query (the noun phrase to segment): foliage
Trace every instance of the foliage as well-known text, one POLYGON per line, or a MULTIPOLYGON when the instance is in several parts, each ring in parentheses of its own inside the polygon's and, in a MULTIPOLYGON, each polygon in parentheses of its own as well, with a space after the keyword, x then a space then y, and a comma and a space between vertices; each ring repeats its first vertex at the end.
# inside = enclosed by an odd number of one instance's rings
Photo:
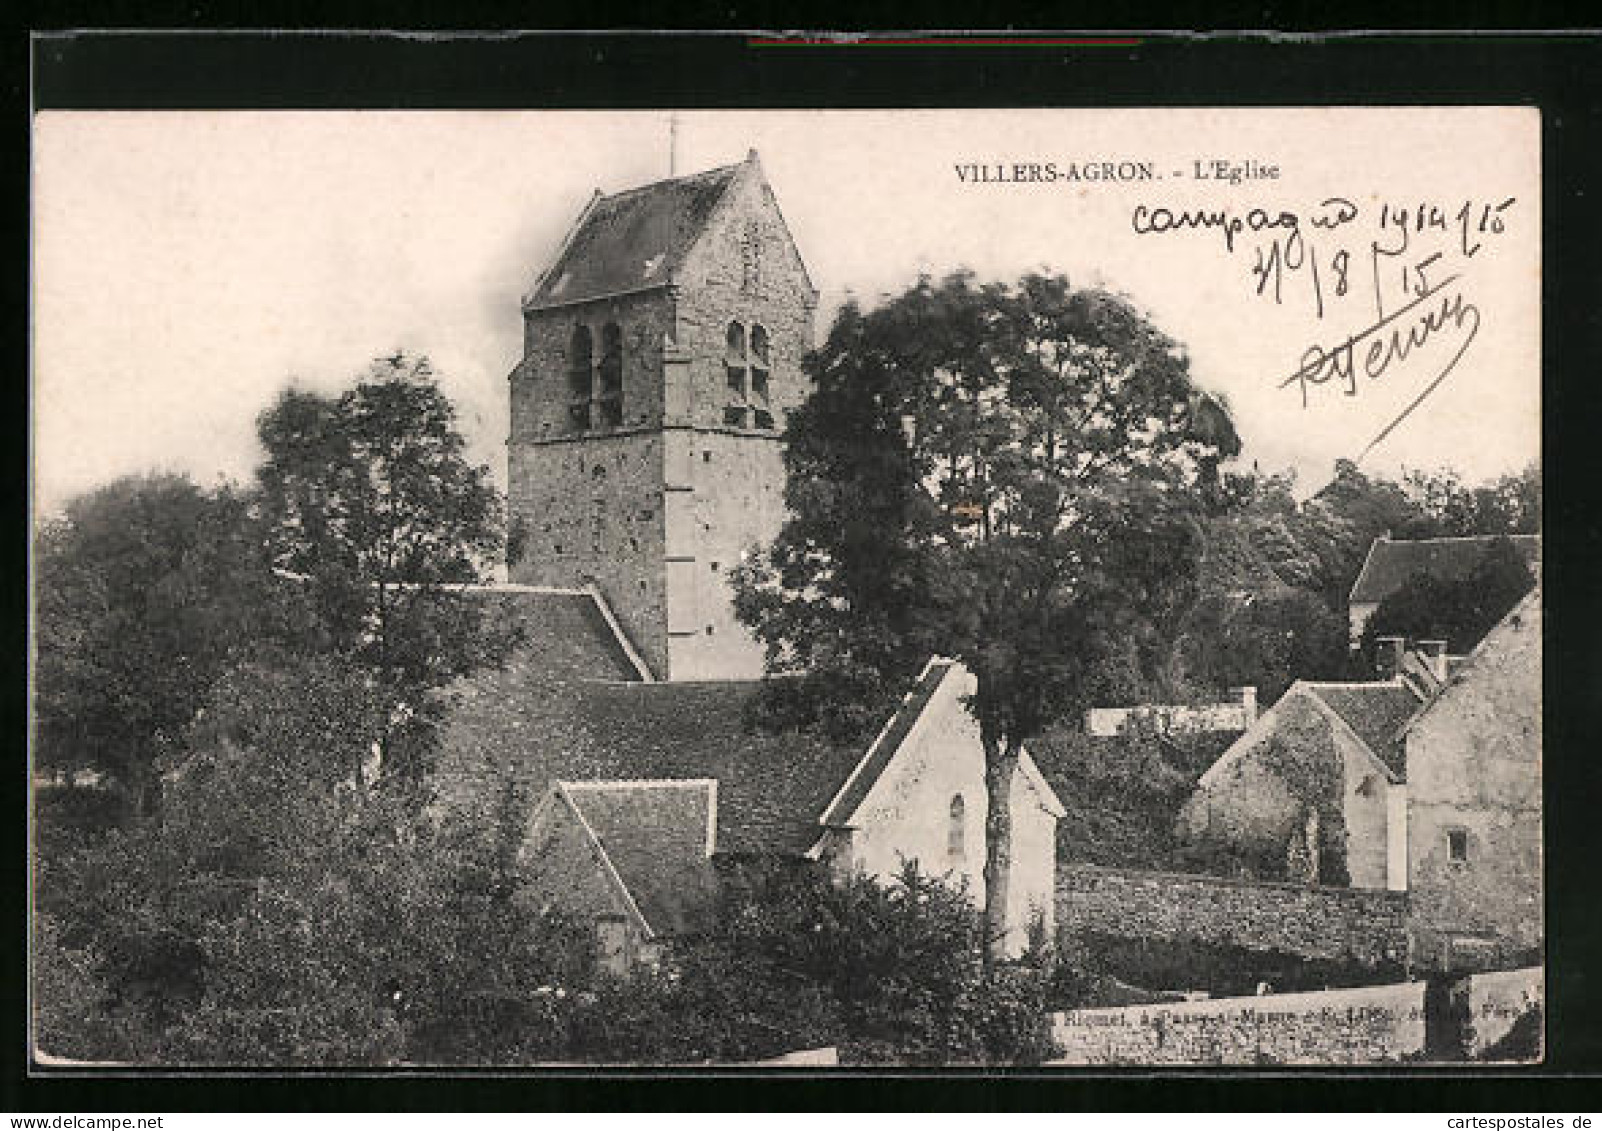
POLYGON ((1416 505, 1433 519, 1443 536, 1534 534, 1540 531, 1542 488, 1538 466, 1532 464, 1523 470, 1477 486, 1466 486, 1455 472, 1444 468, 1434 472, 1410 471, 1404 475, 1402 489, 1416 505))
POLYGON ((1310 590, 1284 586, 1257 593, 1220 595, 1198 605, 1181 640, 1186 678, 1194 685, 1211 689, 1255 686, 1261 703, 1272 704, 1298 679, 1339 679, 1349 668, 1347 622, 1310 590))
MULTIPOLYGON (((455 410, 438 387, 426 359, 410 360, 399 354, 379 361, 353 388, 335 398, 289 389, 257 421, 266 459, 258 471, 259 493, 275 567, 302 578, 336 649, 366 665, 393 698, 398 722, 426 720, 433 706, 427 693, 461 673, 501 657, 512 641, 503 627, 484 618, 480 606, 453 589, 481 580, 486 566, 503 545, 501 506, 487 467, 470 465, 463 456, 465 442, 455 425, 455 410)), ((397 759, 386 734, 383 753, 398 771, 420 778, 423 768, 397 759)))
POLYGON ((1236 735, 1225 733, 1157 735, 1139 727, 1118 736, 1097 737, 1067 723, 1054 726, 1030 745, 1030 753, 1063 804, 1065 813, 1058 823, 1059 859, 1099 865, 1179 870, 1189 851, 1177 832, 1176 820, 1200 777, 1236 735))
POLYGON ((239 653, 306 628, 296 602, 268 573, 260 530, 251 517, 247 500, 227 487, 207 492, 182 477, 165 475, 125 478, 70 502, 61 518, 47 523, 36 538, 34 569, 37 656, 34 669, 36 721, 35 765, 49 769, 91 766, 105 773, 139 808, 155 803, 155 759, 175 743, 218 677, 239 653))
POLYGON ((1152 667, 1166 628, 1182 615, 1193 592, 1200 506, 1219 482, 1218 465, 1240 447, 1223 406, 1191 385, 1186 355, 1126 300, 1097 290, 1073 290, 1062 276, 1030 275, 1014 285, 980 285, 963 272, 936 283, 928 279, 869 314, 848 305, 807 364, 814 395, 788 422, 789 521, 768 551, 736 576, 738 614, 768 646, 770 670, 801 667, 821 689, 843 667, 849 682, 877 689, 855 671, 868 668, 889 685, 901 684, 931 652, 961 659, 978 681, 971 703, 987 755, 986 898, 992 959, 999 957, 1010 870, 1010 785, 1024 742, 1095 693, 1106 672, 1152 667))
POLYGON ((1420 572, 1379 603, 1364 628, 1363 653, 1372 660, 1378 637, 1399 636, 1409 639, 1445 639, 1449 653, 1460 655, 1469 652, 1535 584, 1521 554, 1505 536, 1491 542, 1472 570, 1460 578, 1442 578, 1420 572))
POLYGON ((964 892, 910 867, 888 885, 859 875, 835 882, 814 866, 779 864, 731 869, 715 925, 706 935, 675 947, 668 967, 602 986, 594 996, 574 1000, 574 1051, 589 1060, 675 1063, 756 1059, 808 1047, 838 1045, 846 1062, 907 1064, 1036 1063, 1050 1055, 1042 973, 1026 968, 983 969, 983 921, 964 892))
MULTIPOLYGON (((1086 931, 1065 940, 1064 947, 1074 968, 1085 971, 1095 992, 1139 987, 1152 991, 1205 991, 1218 997, 1253 996, 1260 982, 1268 982, 1275 992, 1286 993, 1402 981, 1406 973, 1401 962, 1370 963, 1349 959, 1313 958, 1296 953, 1195 938, 1162 939, 1086 931)), ((1097 1001, 1092 1004, 1119 1004, 1112 1001, 1097 1001)))
POLYGON ((89 972, 104 985, 107 1012, 131 1019, 125 1058, 173 1064, 347 1065, 492 1060, 518 1030, 508 1026, 530 1008, 532 984, 585 970, 588 959, 567 925, 523 904, 509 846, 520 830, 518 801, 511 799, 493 822, 436 827, 410 796, 360 775, 364 739, 381 729, 365 669, 325 656, 287 673, 256 665, 224 677, 170 768, 169 801, 161 819, 118 830, 64 858, 40 861, 39 908, 59 922, 60 946, 90 955, 89 972))

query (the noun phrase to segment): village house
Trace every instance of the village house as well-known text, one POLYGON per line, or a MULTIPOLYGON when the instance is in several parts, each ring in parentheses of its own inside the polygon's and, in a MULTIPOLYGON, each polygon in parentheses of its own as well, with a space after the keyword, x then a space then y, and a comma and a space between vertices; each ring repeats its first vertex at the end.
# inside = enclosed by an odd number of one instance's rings
MULTIPOLYGON (((1427 575, 1442 581, 1458 581, 1469 576, 1497 538, 1493 536, 1448 537, 1410 540, 1392 540, 1388 534, 1375 539, 1350 592, 1348 605, 1351 648, 1358 648, 1369 620, 1380 603, 1417 575, 1427 575)), ((1541 544, 1540 535, 1512 535, 1507 537, 1533 574, 1539 576, 1541 544)))
POLYGON ((1505 616, 1470 654, 1448 671, 1443 643, 1407 651, 1394 639, 1381 653, 1396 665, 1383 679, 1356 683, 1298 682, 1204 773, 1178 819, 1183 837, 1211 844, 1255 878, 1407 892, 1410 963, 1415 969, 1488 967, 1529 957, 1541 943, 1540 800, 1540 587, 1505 616))
POLYGON ((1542 649, 1542 596, 1538 586, 1495 626, 1432 699, 1404 726, 1408 799, 1407 849, 1410 945, 1415 968, 1493 968, 1538 959, 1543 937, 1541 775, 1542 649))

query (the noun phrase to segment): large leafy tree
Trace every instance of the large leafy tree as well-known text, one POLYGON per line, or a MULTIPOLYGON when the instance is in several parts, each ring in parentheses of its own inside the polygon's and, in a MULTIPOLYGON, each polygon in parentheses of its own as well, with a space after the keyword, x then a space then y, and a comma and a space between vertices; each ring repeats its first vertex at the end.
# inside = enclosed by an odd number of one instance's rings
POLYGON ((176 475, 125 478, 69 502, 63 515, 46 523, 36 537, 34 562, 35 606, 36 765, 50 769, 92 768, 104 773, 140 811, 155 806, 158 756, 174 745, 219 676, 240 652, 305 632, 296 599, 267 569, 264 538, 245 497, 227 488, 207 491, 176 475))
POLYGON ((987 766, 985 913, 992 961, 1003 951, 1011 865, 1010 790, 1022 750, 1052 719, 1083 703, 1109 674, 1148 667, 1193 596, 1199 510, 1238 443, 1225 407, 1193 386, 1184 352, 1125 299, 1099 290, 1075 290, 1062 276, 1030 275, 1014 285, 983 285, 961 272, 937 283, 928 279, 870 313, 848 305, 808 364, 815 394, 789 422, 787 503, 793 515, 767 554, 737 576, 739 613, 768 644, 771 667, 869 671, 894 687, 931 651, 962 659, 978 680, 969 708, 978 721, 987 766))
POLYGON ((392 739, 436 708, 429 691, 494 656, 507 642, 506 634, 484 620, 479 606, 461 591, 482 579, 503 544, 502 508, 487 467, 469 464, 452 404, 439 388, 427 360, 398 354, 377 361, 355 386, 335 398, 289 389, 257 421, 266 457, 258 472, 259 493, 275 568, 305 583, 335 650, 363 664, 390 699, 394 725, 378 739, 387 767, 416 778, 420 759, 395 757, 423 749, 412 741, 398 746, 392 739))

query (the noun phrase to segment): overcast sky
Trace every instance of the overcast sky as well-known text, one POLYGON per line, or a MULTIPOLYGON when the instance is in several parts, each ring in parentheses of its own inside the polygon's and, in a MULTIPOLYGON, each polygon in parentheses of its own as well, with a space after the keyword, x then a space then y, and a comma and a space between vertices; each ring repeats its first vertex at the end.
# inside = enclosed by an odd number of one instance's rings
MULTIPOLYGON (((1539 456, 1539 123, 1534 110, 688 112, 679 116, 679 173, 730 163, 756 148, 822 297, 818 332, 848 293, 869 302, 927 273, 964 266, 1000 279, 1043 267, 1127 292, 1191 352, 1196 380, 1228 397, 1251 457, 1267 468, 1296 467, 1307 489, 1325 481, 1337 456, 1355 457, 1444 371, 1439 387, 1363 461, 1377 470, 1451 465, 1473 480, 1514 470, 1539 456), (1401 304, 1402 268, 1435 253, 1425 285, 1460 276, 1385 329, 1405 329, 1455 295, 1475 313, 1454 319, 1347 397, 1336 381, 1308 392, 1280 387, 1312 344, 1333 345, 1375 323, 1372 240, 1395 247, 1401 235, 1378 224, 1383 204, 1439 206, 1445 227, 1410 231, 1408 255, 1382 261, 1389 313, 1401 304), (1136 235, 1131 218, 1138 207, 1295 210, 1320 259, 1321 319, 1307 256, 1281 280, 1281 302, 1257 295, 1251 268, 1274 232, 1240 234, 1231 253, 1218 230, 1136 235), (957 177, 958 163, 1057 163, 1058 183, 975 184, 957 177), (1149 162, 1161 180, 1136 183, 1064 179, 1073 162, 1149 162), (1280 176, 1225 186, 1195 181, 1195 160, 1276 165, 1280 176), (1332 195, 1351 201, 1359 216, 1316 237, 1307 219, 1332 195), (1335 294, 1339 251, 1347 251, 1347 293, 1335 294)), ((330 392, 349 382, 373 356, 400 348, 429 354, 458 408, 475 457, 504 475, 507 375, 520 351, 520 300, 595 187, 611 192, 668 175, 668 113, 211 113, 39 114, 34 135, 34 457, 36 502, 45 509, 120 474, 158 468, 185 471, 201 482, 248 478, 259 456, 253 420, 288 382, 330 392)))

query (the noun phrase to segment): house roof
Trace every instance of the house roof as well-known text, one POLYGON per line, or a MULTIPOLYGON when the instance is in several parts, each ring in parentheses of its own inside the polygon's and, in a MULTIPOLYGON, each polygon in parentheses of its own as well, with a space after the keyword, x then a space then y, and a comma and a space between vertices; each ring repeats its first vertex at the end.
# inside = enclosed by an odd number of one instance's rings
POLYGON ((953 665, 952 661, 930 660, 922 674, 847 778, 820 819, 823 825, 840 825, 848 822, 907 738, 953 665))
POLYGON ((1405 744, 1406 735, 1421 718, 1431 711, 1450 689, 1462 682, 1481 666, 1485 656, 1499 647, 1503 629, 1508 625, 1519 626, 1524 618, 1536 617, 1538 632, 1542 605, 1542 588, 1538 583, 1494 626, 1485 635, 1470 653, 1451 666, 1448 677, 1435 694, 1416 708, 1399 728, 1396 737, 1397 744, 1405 744))
POLYGON ((702 925, 715 899, 716 883, 709 857, 716 812, 717 782, 706 779, 695 780, 560 782, 553 787, 561 792, 595 840, 652 933, 674 935, 690 932, 702 925))
POLYGON ((719 852, 803 854, 819 837, 818 818, 860 758, 860 746, 836 746, 811 735, 746 730, 746 707, 761 685, 752 681, 685 683, 554 682, 526 661, 476 675, 458 688, 459 705, 448 720, 437 774, 442 793, 479 793, 512 782, 539 794, 555 781, 713 778, 718 782, 716 847, 719 852))
POLYGON ((1408 682, 1398 681, 1366 683, 1298 683, 1295 687, 1319 700, 1348 726, 1398 782, 1405 779, 1405 748, 1400 739, 1399 731, 1419 706, 1421 697, 1408 682))
MULTIPOLYGON (((1352 604, 1377 603, 1400 588, 1413 576, 1426 573, 1441 580, 1461 579, 1473 571, 1497 536, 1473 536, 1411 540, 1375 539, 1348 598, 1352 604)), ((1532 568, 1540 561, 1540 535, 1511 535, 1508 539, 1532 568)))
POLYGON ((566 590, 513 585, 473 586, 461 592, 486 604, 499 617, 520 627, 524 637, 517 651, 519 661, 539 668, 548 679, 563 680, 595 679, 621 681, 649 680, 650 672, 639 659, 599 595, 593 591, 581 589, 566 590))
POLYGON ((706 228, 710 217, 742 166, 735 164, 683 177, 665 180, 610 195, 596 194, 580 216, 554 262, 537 283, 526 304, 529 308, 551 307, 668 285, 674 272, 706 228))

